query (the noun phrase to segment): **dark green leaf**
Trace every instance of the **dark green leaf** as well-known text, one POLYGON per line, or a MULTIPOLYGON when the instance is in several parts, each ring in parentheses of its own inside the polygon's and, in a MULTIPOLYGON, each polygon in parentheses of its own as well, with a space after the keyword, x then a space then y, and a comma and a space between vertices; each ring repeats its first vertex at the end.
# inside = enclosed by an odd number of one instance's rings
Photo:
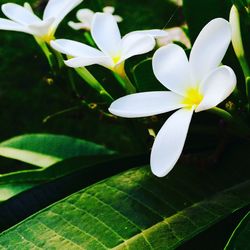
MULTIPOLYGON (((21 249, 27 248, 84 249, 128 249, 174 249, 178 246, 228 215, 250 203, 249 191, 250 185, 247 174, 238 174, 242 169, 238 166, 236 171, 235 167, 214 170, 202 173, 186 166, 179 165, 170 175, 162 179, 157 178, 152 175, 148 167, 142 167, 130 170, 84 189, 34 215, 0 235, 0 246, 21 249), (226 189, 242 180, 242 184, 226 189), (214 193, 218 193, 209 198, 205 198, 214 193)), ((228 164, 231 159, 227 159, 224 163, 228 164)))
POLYGON ((115 152, 108 149, 103 146, 84 140, 62 135, 42 134, 28 134, 24 135, 18 136, 3 142, 0 145, 0 155, 6 157, 14 159, 21 161, 40 167, 45 168, 63 160, 79 156, 102 155, 108 154, 112 154, 115 152))
POLYGON ((250 245, 249 246, 250 232, 250 210, 247 214, 241 221, 236 228, 229 240, 224 250, 245 250, 249 249, 250 245))
POLYGON ((82 168, 86 168, 99 162, 101 162, 108 158, 112 157, 114 152, 100 145, 87 141, 60 135, 38 134, 33 134, 31 135, 25 135, 16 137, 0 144, 0 155, 29 163, 41 167, 38 169, 24 170, 0 175, 0 202, 4 201, 24 191, 44 182, 52 180, 69 174, 82 168))

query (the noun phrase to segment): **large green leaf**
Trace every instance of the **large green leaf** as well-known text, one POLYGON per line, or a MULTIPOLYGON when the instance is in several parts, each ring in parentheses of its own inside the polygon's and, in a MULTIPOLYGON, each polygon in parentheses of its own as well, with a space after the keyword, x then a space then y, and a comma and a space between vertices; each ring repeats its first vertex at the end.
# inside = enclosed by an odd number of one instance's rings
POLYGON ((162 179, 152 176, 148 166, 133 169, 105 180, 82 190, 32 216, 21 223, 6 231, 0 235, 0 247, 12 249, 36 249, 40 248, 47 249, 129 249, 173 249, 200 232, 237 210, 250 203, 249 189, 250 185, 246 172, 241 171, 239 166, 237 170, 233 168, 219 169, 202 173, 186 166, 179 165, 170 175, 162 179), (227 189, 227 188, 240 181, 243 183, 227 189))
POLYGON ((224 250, 237 250, 237 249, 241 250, 245 250, 249 249, 250 245, 249 246, 250 232, 250 210, 245 217, 244 217, 236 228, 226 246, 224 250))
POLYGON ((63 160, 78 156, 102 155, 107 154, 113 154, 114 151, 109 150, 103 146, 94 143, 89 141, 84 140, 62 135, 44 134, 28 134, 24 135, 18 136, 3 142, 0 145, 0 155, 6 157, 14 159, 21 161, 40 167, 45 168, 63 160))
POLYGON ((89 157, 86 156, 82 157, 77 157, 61 161, 53 165, 46 168, 42 168, 36 169, 19 171, 1 175, 0 178, 0 202, 5 201, 24 191, 25 191, 45 182, 51 181, 58 178, 68 175, 81 169, 89 168, 94 165, 100 162, 104 162, 108 159, 114 158, 110 155, 99 155, 101 156, 89 157))
POLYGON ((4 201, 24 191, 44 182, 52 180, 69 174, 82 168, 86 168, 99 162, 101 162, 113 156, 114 152, 100 145, 88 141, 61 135, 39 134, 31 134, 16 137, 0 144, 0 155, 32 164, 40 167, 41 168, 24 170, 0 175, 0 202, 4 201))

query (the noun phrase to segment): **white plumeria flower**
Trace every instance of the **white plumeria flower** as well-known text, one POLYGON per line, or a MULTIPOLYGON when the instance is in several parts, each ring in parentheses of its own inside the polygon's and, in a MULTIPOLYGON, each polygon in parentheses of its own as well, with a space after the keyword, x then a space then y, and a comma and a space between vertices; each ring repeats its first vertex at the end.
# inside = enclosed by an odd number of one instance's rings
POLYGON ((96 44, 100 50, 79 42, 65 39, 59 39, 51 42, 51 46, 56 50, 73 58, 65 61, 66 65, 74 68, 83 67, 95 64, 101 65, 120 74, 124 73, 124 61, 133 56, 143 54, 153 50, 156 43, 154 37, 148 34, 130 33, 122 38, 115 18, 111 14, 103 13, 96 13, 92 23, 91 34, 96 44))
POLYGON ((227 98, 232 92, 236 85, 236 77, 232 69, 227 66, 219 66, 223 58, 230 43, 231 37, 231 28, 229 23, 220 17, 209 22, 200 33, 193 46, 189 60, 186 55, 184 50, 179 46, 174 44, 168 45, 157 50, 153 57, 153 71, 157 78, 170 91, 161 91, 147 92, 129 95, 121 98, 112 103, 109 109, 111 113, 119 116, 129 118, 150 116, 160 114, 178 109, 165 123, 159 132, 154 142, 151 154, 151 168, 153 173, 158 177, 162 177, 169 173, 176 163, 182 152, 193 113, 211 109, 227 98))
POLYGON ((2 11, 8 19, 0 18, 0 30, 6 30, 17 31, 26 33, 30 34, 43 41, 48 42, 54 38, 54 35, 58 26, 63 19, 69 12, 84 0, 49 0, 49 1, 44 11, 42 19, 35 15, 29 3, 25 3, 23 6, 13 3, 2 4, 2 11))
MULTIPOLYGON (((91 10, 86 8, 84 9, 79 9, 81 10, 77 11, 76 18, 80 21, 76 23, 72 21, 68 22, 68 25, 72 28, 76 30, 84 29, 85 30, 90 31, 91 27, 95 12, 94 12, 91 10)), ((122 17, 117 15, 113 15, 113 13, 115 12, 115 8, 112 6, 107 6, 103 8, 103 12, 106 13, 110 14, 114 16, 115 19, 118 23, 123 21, 122 17)))

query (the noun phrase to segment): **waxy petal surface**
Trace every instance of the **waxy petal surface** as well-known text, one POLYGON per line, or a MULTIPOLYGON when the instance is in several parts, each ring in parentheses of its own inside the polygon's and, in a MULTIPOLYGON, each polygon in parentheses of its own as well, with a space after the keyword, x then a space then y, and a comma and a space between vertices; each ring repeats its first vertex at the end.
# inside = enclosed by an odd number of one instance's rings
POLYGON ((198 36, 192 48, 190 56, 190 63, 193 77, 193 81, 198 82, 202 81, 203 78, 212 70, 219 66, 227 50, 231 40, 232 34, 231 27, 228 21, 224 19, 220 18, 216 18, 209 22, 202 30, 198 36))
POLYGON ((162 47, 156 51, 153 57, 153 70, 156 77, 165 87, 174 92, 181 95, 185 96, 187 89, 188 88, 192 87, 192 83, 190 77, 190 72, 189 63, 186 55, 184 50, 180 46, 173 44, 169 44, 169 45, 162 47))
POLYGON ((236 86, 236 77, 234 72, 230 67, 226 66, 222 66, 212 71, 202 83, 200 87, 200 91, 204 97, 202 101, 196 109, 195 111, 198 112, 202 111, 207 110, 216 106, 220 103, 222 102, 232 93, 236 86))
POLYGON ((193 113, 193 109, 182 108, 171 115, 160 130, 156 137, 151 153, 151 167, 153 174, 159 177, 163 177, 169 173, 175 165, 179 158, 182 152, 193 113))
POLYGON ((51 46, 56 50, 60 52, 69 56, 78 57, 102 57, 103 55, 104 54, 100 51, 92 47, 82 43, 76 41, 65 39, 56 39, 58 40, 51 41, 51 46))
POLYGON ((22 25, 10 20, 2 18, 0 18, 0 30, 5 30, 14 31, 23 32, 31 34, 31 32, 26 26, 22 25))
POLYGON ((156 29, 151 29, 149 30, 144 30, 134 31, 127 34, 128 35, 136 33, 141 34, 149 35, 155 38, 157 38, 164 37, 168 35, 168 32, 164 30, 156 29))
POLYGON ((41 19, 39 18, 31 12, 31 11, 24 7, 14 3, 8 3, 2 5, 2 12, 3 12, 5 16, 14 21, 23 25, 29 25, 41 21, 41 19))
POLYGON ((111 57, 117 57, 121 55, 121 48, 122 44, 120 32, 117 23, 114 18, 111 14, 100 13, 96 13, 94 16, 92 23, 91 33, 94 40, 97 45, 101 51, 102 51, 107 55, 111 57))
POLYGON ((72 11, 75 7, 79 5, 83 0, 49 0, 49 1, 44 11, 43 19, 45 20, 51 18, 51 17, 55 18, 55 20, 53 24, 53 28, 56 29, 59 24, 68 13, 72 11))
POLYGON ((88 66, 96 64, 109 68, 112 66, 112 61, 109 60, 111 59, 104 54, 102 56, 92 57, 78 57, 74 58, 64 61, 67 66, 75 68, 88 66))
POLYGON ((122 40, 122 47, 121 60, 119 61, 123 61, 133 56, 143 54, 148 52, 154 49, 155 45, 155 41, 151 36, 142 34, 141 34, 136 33, 125 36, 122 40))
POLYGON ((115 115, 128 118, 144 117, 149 116, 160 114, 174 110, 180 108, 184 106, 181 102, 182 102, 183 97, 169 91, 154 91, 150 92, 146 92, 128 95, 118 99, 112 103, 109 109, 110 112, 115 115))

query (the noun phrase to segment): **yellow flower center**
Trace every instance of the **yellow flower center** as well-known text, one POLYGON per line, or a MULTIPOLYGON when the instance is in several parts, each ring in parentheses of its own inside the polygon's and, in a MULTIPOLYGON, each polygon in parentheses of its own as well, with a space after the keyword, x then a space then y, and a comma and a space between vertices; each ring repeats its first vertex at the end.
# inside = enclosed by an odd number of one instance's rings
POLYGON ((189 88, 186 93, 185 98, 183 100, 183 104, 184 104, 188 105, 193 106, 193 105, 198 106, 201 102, 203 98, 203 96, 199 91, 197 88, 189 88))
POLYGON ((120 55, 116 55, 112 57, 112 59, 114 63, 115 64, 116 64, 120 61, 121 57, 120 55))

